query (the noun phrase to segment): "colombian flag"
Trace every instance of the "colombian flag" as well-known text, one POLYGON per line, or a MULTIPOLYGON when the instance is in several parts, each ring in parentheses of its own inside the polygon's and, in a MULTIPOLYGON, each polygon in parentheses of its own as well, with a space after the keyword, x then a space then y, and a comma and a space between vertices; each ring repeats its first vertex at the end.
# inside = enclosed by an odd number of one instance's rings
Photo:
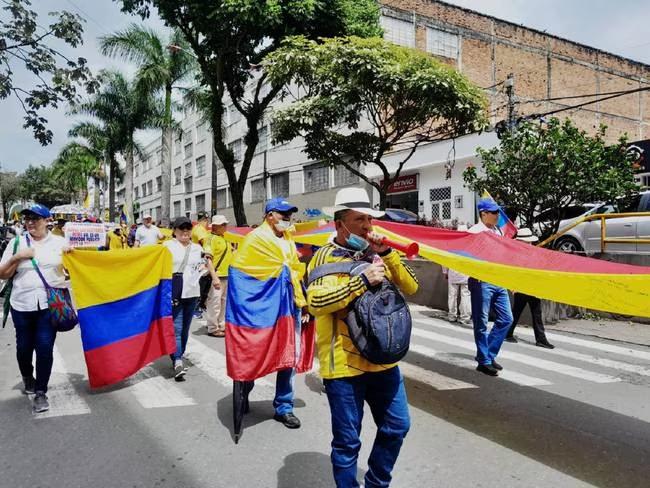
POLYGON ((123 380, 157 358, 175 351, 176 344, 171 312, 171 283, 172 261, 170 252, 164 246, 149 246, 141 248, 109 252, 74 252, 64 256, 64 265, 70 273, 74 300, 77 307, 84 351, 90 384, 93 388, 109 385, 123 380))
POLYGON ((265 223, 245 236, 229 269, 226 314, 226 350, 228 375, 235 381, 250 381, 279 370, 296 367, 297 372, 309 371, 313 359, 314 325, 300 326, 300 311, 305 302, 301 279, 305 271, 304 265, 299 262, 295 245, 289 240, 288 252, 282 248, 269 225, 265 223))

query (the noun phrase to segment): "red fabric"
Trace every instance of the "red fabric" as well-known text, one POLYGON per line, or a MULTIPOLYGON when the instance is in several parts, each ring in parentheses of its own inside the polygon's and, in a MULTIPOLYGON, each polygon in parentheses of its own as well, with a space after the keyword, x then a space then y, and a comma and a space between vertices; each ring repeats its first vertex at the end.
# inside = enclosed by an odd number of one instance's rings
POLYGON ((85 352, 85 356, 91 388, 96 388, 116 383, 130 376, 149 363, 164 355, 171 354, 176 351, 176 342, 172 317, 164 317, 153 322, 147 332, 101 347, 85 352))
POLYGON ((313 366, 313 362, 315 347, 315 324, 313 319, 302 327, 301 332, 301 346, 300 357, 299 357, 295 367, 297 373, 303 373, 311 371, 313 366))
POLYGON ((295 319, 290 316, 284 316, 272 327, 256 328, 226 323, 226 346, 227 370, 228 376, 237 381, 251 381, 276 371, 294 367, 296 362, 295 319))

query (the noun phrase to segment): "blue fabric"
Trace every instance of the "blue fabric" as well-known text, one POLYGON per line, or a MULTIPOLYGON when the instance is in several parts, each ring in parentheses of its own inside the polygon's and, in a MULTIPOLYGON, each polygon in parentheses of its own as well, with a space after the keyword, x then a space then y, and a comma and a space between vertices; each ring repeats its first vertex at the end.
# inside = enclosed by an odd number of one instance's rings
POLYGON ((181 359, 185 351, 188 339, 190 327, 199 297, 181 299, 179 304, 172 307, 172 315, 176 339, 176 352, 170 356, 172 360, 181 359))
POLYGON ((504 288, 470 278, 467 283, 471 294, 472 316, 474 335, 477 351, 476 359, 479 364, 490 365, 497 356, 513 320, 508 292, 504 288), (492 328, 488 334, 487 327, 490 309, 494 309, 495 320, 492 328))
POLYGON ((292 368, 277 371, 276 380, 276 391, 273 403, 276 415, 284 415, 293 412, 293 402, 294 396, 293 383, 295 374, 295 370, 292 368))
POLYGON ((12 308, 11 314, 16 334, 16 342, 17 360, 22 377, 32 377, 34 370, 32 359, 35 351, 36 355, 36 376, 35 391, 47 392, 49 380, 53 363, 53 349, 56 337, 56 331, 50 322, 50 314, 48 309, 26 312, 17 311, 12 308))
POLYGON ((361 445, 360 436, 363 414, 364 401, 368 403, 377 429, 375 440, 368 461, 368 470, 365 477, 365 488, 381 488, 388 487, 392 478, 391 473, 410 425, 407 399, 402 376, 397 366, 384 371, 364 374, 352 377, 324 380, 330 408, 333 436, 331 457, 335 483, 338 488, 351 488, 360 486, 357 480, 357 459, 361 445))

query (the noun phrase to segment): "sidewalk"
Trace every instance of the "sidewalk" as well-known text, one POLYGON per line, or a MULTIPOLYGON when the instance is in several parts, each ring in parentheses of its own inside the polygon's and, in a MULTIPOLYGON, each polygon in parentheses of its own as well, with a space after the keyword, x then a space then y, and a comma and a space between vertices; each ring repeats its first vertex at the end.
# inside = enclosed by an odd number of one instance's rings
MULTIPOLYGON (((601 319, 587 320, 589 319, 566 319, 545 327, 549 331, 559 331, 567 333, 595 337, 622 342, 645 346, 650 346, 650 324, 646 324, 626 321, 621 321, 601 319)), ((423 306, 410 303, 411 310, 425 313, 427 315, 446 320, 447 312, 423 306)), ((516 327, 527 327, 527 326, 521 324, 516 327)))

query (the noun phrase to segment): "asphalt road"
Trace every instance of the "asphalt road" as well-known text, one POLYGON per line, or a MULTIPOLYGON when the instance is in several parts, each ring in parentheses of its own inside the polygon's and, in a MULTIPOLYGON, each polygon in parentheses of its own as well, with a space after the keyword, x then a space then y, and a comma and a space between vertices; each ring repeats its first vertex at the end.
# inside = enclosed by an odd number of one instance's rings
MULTIPOLYGON (((296 378, 296 415, 303 421, 302 429, 291 431, 272 419, 273 376, 257 382, 241 440, 235 446, 231 430, 232 408, 231 381, 226 377, 223 340, 209 337, 200 321, 194 322, 188 351, 190 367, 186 383, 173 382, 169 359, 159 360, 122 384, 96 391, 89 391, 78 330, 58 336, 50 394, 51 409, 47 414, 32 415, 29 399, 20 393, 20 377, 15 360, 13 330, 10 323, 0 334, 0 488, 149 487, 213 488, 220 487, 264 488, 333 487, 329 457, 330 428, 327 401, 315 372, 296 378)), ((529 328, 519 331, 520 344, 505 344, 500 360, 505 369, 501 378, 489 378, 474 371, 472 331, 432 317, 426 309, 416 308, 412 349, 402 365, 411 407, 412 426, 394 471, 393 487, 557 487, 585 487, 648 488, 650 475, 650 348, 570 334, 548 334, 558 347, 552 351, 536 348, 529 328)), ((375 430, 369 411, 364 420, 359 476, 363 475, 375 430)))

